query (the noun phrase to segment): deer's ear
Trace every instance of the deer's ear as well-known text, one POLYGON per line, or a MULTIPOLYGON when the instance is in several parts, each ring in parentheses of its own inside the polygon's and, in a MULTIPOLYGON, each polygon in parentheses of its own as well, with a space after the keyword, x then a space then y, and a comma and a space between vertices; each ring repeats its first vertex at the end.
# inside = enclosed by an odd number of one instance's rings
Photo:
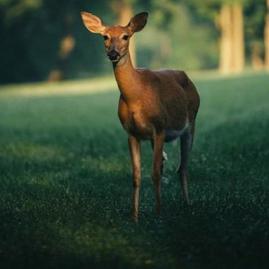
POLYGON ((105 27, 102 22, 100 18, 96 16, 91 13, 87 12, 81 12, 81 14, 82 20, 85 26, 90 32, 94 33, 98 33, 100 34, 104 32, 105 28, 105 27))
POLYGON ((137 32, 142 30, 146 24, 147 22, 148 14, 147 12, 143 12, 136 15, 132 18, 127 26, 132 32, 137 32))

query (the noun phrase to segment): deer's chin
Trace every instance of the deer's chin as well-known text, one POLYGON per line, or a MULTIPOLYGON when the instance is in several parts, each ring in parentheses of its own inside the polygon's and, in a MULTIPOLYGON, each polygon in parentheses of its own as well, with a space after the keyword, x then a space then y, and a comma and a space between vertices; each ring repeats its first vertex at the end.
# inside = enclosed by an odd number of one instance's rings
POLYGON ((114 59, 115 58, 111 59, 110 57, 108 57, 109 59, 114 65, 119 63, 122 59, 124 59, 127 54, 128 53, 125 53, 121 55, 116 56, 118 57, 114 59))
POLYGON ((124 56, 118 56, 118 57, 114 59, 110 59, 111 62, 115 64, 119 62, 123 57, 124 56))
POLYGON ((113 63, 115 63, 120 62, 118 61, 122 58, 120 57, 119 57, 116 59, 109 60, 113 63))
POLYGON ((119 54, 117 57, 113 57, 112 59, 112 57, 108 57, 109 60, 113 63, 117 63, 121 58, 121 57, 119 54))

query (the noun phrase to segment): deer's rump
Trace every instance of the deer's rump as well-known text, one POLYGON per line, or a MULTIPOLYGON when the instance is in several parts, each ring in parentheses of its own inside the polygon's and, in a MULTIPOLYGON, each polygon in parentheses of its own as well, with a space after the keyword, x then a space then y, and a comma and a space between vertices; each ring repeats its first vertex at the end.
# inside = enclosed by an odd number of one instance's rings
MULTIPOLYGON (((195 119, 197 113, 199 108, 200 101, 198 93, 196 88, 192 81, 189 78, 184 71, 170 70, 161 70, 152 72, 152 74, 156 79, 156 83, 154 88, 157 89, 159 98, 160 98, 160 103, 163 110, 163 115, 165 115, 166 121, 165 128, 174 130, 179 131, 183 129, 187 121, 192 124, 195 119)), ((173 134, 175 132, 167 132, 173 134)))

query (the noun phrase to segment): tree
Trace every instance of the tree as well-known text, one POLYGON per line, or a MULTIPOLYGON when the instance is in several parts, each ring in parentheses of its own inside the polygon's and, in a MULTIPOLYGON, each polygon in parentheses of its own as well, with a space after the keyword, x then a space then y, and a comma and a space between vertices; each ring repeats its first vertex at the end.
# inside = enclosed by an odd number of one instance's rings
POLYGON ((264 20, 266 13, 266 0, 246 0, 244 6, 245 28, 245 38, 246 54, 250 57, 250 61, 251 65, 254 70, 260 70, 264 68, 264 40, 265 20, 264 20))
POLYGON ((267 3, 266 14, 265 23, 264 36, 265 52, 265 67, 268 71, 269 69, 269 0, 267 0, 266 3, 267 3))
POLYGON ((197 0, 191 0, 190 4, 194 7, 193 10, 197 9, 196 13, 197 13, 205 19, 212 21, 219 30, 219 70, 223 73, 228 73, 239 72, 243 70, 245 61, 244 29, 243 8, 243 0, 208 0, 206 4, 204 2, 197 0))
POLYGON ((64 32, 59 42, 59 47, 57 55, 57 59, 56 66, 54 66, 52 70, 50 70, 48 77, 48 81, 59 81, 64 79, 65 75, 65 67, 69 57, 75 46, 75 39, 73 34, 71 30, 72 28, 73 21, 73 17, 72 15, 67 13, 64 18, 64 32))
POLYGON ((88 10, 102 17, 105 22, 112 20, 113 14, 108 1, 93 1, 89 7, 88 1, 82 0, 45 0, 0 0, 0 57, 1 61, 0 70, 0 83, 47 80, 58 80, 68 78, 92 76, 93 75, 110 70, 107 64, 101 37, 89 34, 82 25, 81 19, 79 15, 81 10, 88 10), (16 68, 7 68, 10 66, 16 66, 16 68))
POLYGON ((244 66, 245 59, 244 52, 244 37, 243 16, 242 5, 238 3, 228 4, 224 3, 221 7, 219 15, 219 23, 221 31, 220 40, 220 63, 219 67, 221 72, 224 73, 239 72, 243 70, 244 66))
POLYGON ((232 6, 223 4, 221 8, 219 18, 219 25, 221 30, 220 37, 220 59, 219 68, 221 72, 225 73, 229 73, 231 69, 232 65, 232 53, 233 55, 232 48, 232 35, 233 37, 232 28, 232 13, 231 7, 232 6))
POLYGON ((143 2, 143 10, 150 10, 149 21, 145 29, 137 35, 137 49, 139 53, 137 55, 139 63, 143 66, 149 66, 155 69, 166 67, 177 69, 181 68, 187 70, 194 70, 206 68, 216 68, 217 64, 217 51, 216 32, 214 28, 211 24, 204 20, 196 21, 197 16, 190 8, 189 4, 182 1, 168 0, 151 0, 147 7, 143 2))

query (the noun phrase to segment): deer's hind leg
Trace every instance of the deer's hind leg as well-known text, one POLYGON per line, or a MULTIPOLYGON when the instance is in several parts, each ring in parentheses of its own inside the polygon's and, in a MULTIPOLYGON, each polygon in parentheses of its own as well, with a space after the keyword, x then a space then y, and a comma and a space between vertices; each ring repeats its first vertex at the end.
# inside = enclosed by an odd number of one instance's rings
POLYGON ((190 203, 188 191, 188 165, 189 157, 191 150, 193 142, 194 133, 195 127, 195 123, 193 122, 191 126, 184 132, 180 138, 181 144, 181 162, 177 171, 179 173, 183 195, 184 198, 188 205, 190 203))
POLYGON ((153 152, 153 160, 152 179, 155 186, 156 198, 156 208, 157 214, 160 214, 160 208, 161 200, 160 196, 161 180, 163 156, 163 150, 164 140, 165 136, 163 132, 159 133, 155 133, 154 135, 153 152))

